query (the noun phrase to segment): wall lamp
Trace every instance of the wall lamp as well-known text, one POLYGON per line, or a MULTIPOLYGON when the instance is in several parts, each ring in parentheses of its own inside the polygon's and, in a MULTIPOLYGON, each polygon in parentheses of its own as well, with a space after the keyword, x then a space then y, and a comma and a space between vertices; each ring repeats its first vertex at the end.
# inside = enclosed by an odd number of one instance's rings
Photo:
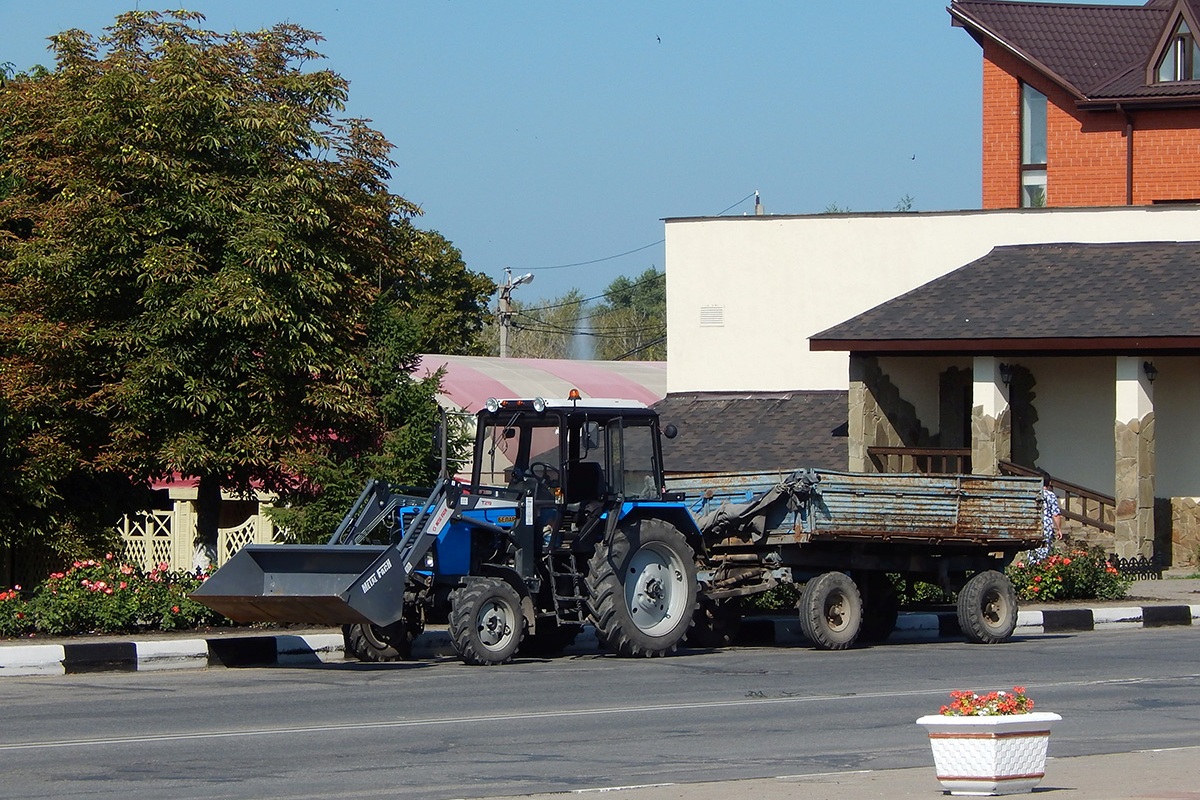
POLYGON ((1149 382, 1153 383, 1158 375, 1158 370, 1152 362, 1148 361, 1143 361, 1143 370, 1149 382))
POLYGON ((1001 376, 1002 383, 1006 386, 1010 385, 1013 375, 1013 365, 1006 363, 1000 363, 998 368, 1001 376))

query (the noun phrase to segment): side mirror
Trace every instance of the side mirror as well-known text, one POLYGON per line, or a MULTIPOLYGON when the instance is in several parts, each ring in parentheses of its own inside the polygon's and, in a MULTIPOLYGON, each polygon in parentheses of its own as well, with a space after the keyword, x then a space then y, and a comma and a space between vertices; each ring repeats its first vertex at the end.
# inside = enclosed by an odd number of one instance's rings
POLYGON ((674 439, 678 434, 678 428, 673 424, 668 423, 662 430, 663 435, 668 439, 674 439))

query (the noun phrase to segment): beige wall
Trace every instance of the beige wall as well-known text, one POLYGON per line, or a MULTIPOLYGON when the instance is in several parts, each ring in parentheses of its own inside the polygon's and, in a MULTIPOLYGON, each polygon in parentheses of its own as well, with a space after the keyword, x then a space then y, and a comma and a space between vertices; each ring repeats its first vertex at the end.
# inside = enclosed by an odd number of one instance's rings
POLYGON ((1029 369, 1036 380, 1034 406, 1037 413, 1036 432, 1038 451, 1037 466, 1047 470, 1055 476, 1106 494, 1114 493, 1114 462, 1115 362, 1112 357, 1084 358, 1016 358, 1012 360, 1029 369))
POLYGON ((667 391, 768 391, 798 389, 843 389, 848 387, 848 356, 842 352, 809 352, 808 337, 985 255, 994 245, 1023 243, 1197 240, 1200 236, 1200 207, 1137 207, 1133 208, 1028 210, 668 219, 665 226, 666 250, 668 345, 667 391))
POLYGON ((1157 423, 1156 452, 1157 471, 1155 493, 1159 497, 1200 497, 1200 358, 1159 358, 1152 359, 1159 372, 1152 389, 1157 423))

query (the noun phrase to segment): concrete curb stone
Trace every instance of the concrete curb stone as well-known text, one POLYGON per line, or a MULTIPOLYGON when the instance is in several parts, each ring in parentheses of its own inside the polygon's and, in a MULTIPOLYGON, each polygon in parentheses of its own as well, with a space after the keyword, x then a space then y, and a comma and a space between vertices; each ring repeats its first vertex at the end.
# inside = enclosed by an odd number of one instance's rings
MULTIPOLYGON (((111 639, 103 641, 75 641, 58 644, 5 643, 0 649, 0 677, 78 674, 111 671, 139 671, 332 663, 345 659, 341 633, 267 634, 263 635, 229 635, 200 638, 156 638, 146 641, 111 639)), ((1165 604, 1142 606, 1048 609, 1019 611, 1015 636, 1182 625, 1200 626, 1200 605, 1165 604)), ((962 637, 954 611, 903 612, 887 642, 950 640, 962 637)), ((805 640, 794 617, 769 616, 745 618, 738 641, 740 645, 802 644, 805 640)), ((423 659, 455 656, 453 645, 447 631, 433 628, 414 641, 414 657, 423 659)), ((599 652, 599 644, 592 626, 586 626, 566 652, 575 655, 599 652)))

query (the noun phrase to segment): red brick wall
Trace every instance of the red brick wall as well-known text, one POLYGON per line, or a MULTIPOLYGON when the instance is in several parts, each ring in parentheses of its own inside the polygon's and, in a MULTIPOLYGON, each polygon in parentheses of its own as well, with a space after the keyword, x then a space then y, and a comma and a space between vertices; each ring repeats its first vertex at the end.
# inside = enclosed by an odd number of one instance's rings
MULTIPOLYGON (((986 209, 1020 207, 1020 81, 1024 81, 1047 95, 1047 204, 1055 207, 1124 205, 1127 198, 1125 116, 1115 112, 1084 112, 1076 109, 1074 97, 997 46, 985 44, 983 64, 983 120, 982 207, 986 209)), ((1200 200, 1200 110, 1144 111, 1134 113, 1134 205, 1166 200, 1200 200)))

